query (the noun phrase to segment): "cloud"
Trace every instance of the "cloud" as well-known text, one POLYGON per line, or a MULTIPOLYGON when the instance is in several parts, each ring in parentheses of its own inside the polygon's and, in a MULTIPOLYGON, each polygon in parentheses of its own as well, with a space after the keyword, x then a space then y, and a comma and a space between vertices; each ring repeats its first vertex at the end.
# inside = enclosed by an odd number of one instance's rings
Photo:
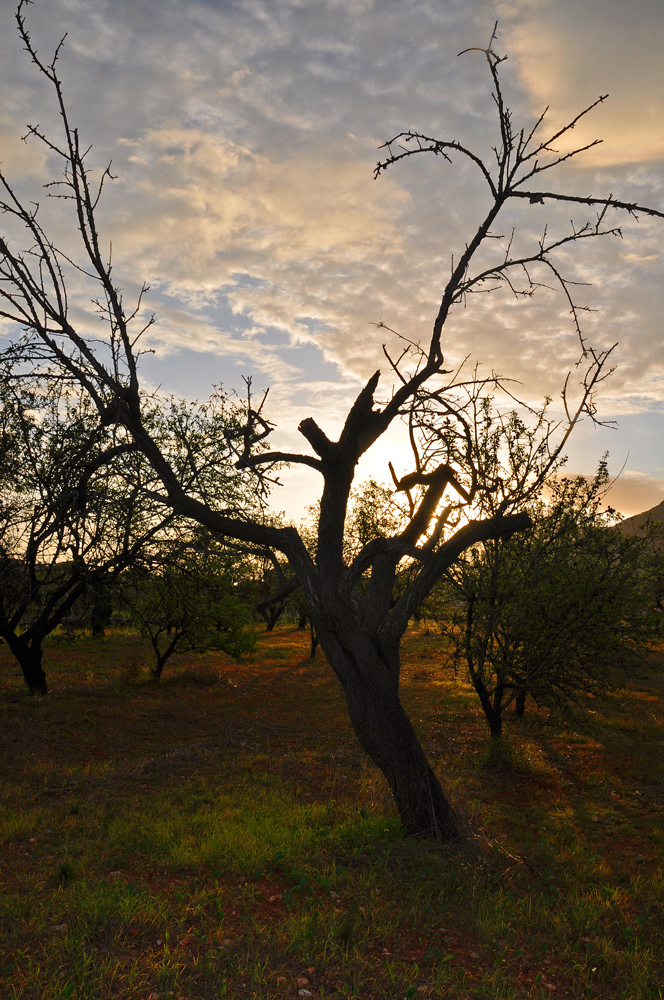
POLYGON ((664 498, 664 479, 649 476, 642 474, 626 472, 614 482, 609 493, 606 498, 606 503, 612 506, 626 517, 648 510, 662 502, 664 498))
POLYGON ((603 143, 584 156, 584 163, 596 166, 613 166, 625 163, 639 163, 664 160, 664 62, 661 57, 664 46, 664 22, 660 0, 606 0, 582 3, 570 0, 495 0, 496 13, 500 20, 500 41, 517 61, 521 79, 530 96, 533 113, 539 113, 550 105, 549 127, 553 130, 571 119, 602 95, 609 94, 609 102, 595 114, 577 125, 572 135, 573 142, 580 147, 600 136, 603 143))
MULTIPOLYGON (((60 63, 71 112, 86 142, 94 141, 89 163, 101 170, 112 156, 117 180, 109 186, 99 212, 102 238, 113 243, 114 272, 130 301, 145 280, 153 286, 144 308, 155 307, 158 321, 146 339, 168 359, 188 349, 188 365, 218 355, 221 382, 249 369, 274 386, 270 397, 281 427, 294 427, 309 406, 334 428, 362 379, 386 363, 381 347, 400 348, 378 321, 423 344, 428 340, 452 256, 458 259, 489 205, 483 179, 471 166, 432 157, 411 158, 374 182, 372 172, 381 142, 409 126, 439 137, 461 139, 490 159, 499 140, 486 63, 479 52, 456 59, 460 49, 487 42, 497 15, 500 47, 511 54, 502 68, 505 89, 519 122, 527 123, 549 103, 552 128, 609 89, 612 98, 573 133, 581 144, 603 133, 608 141, 551 180, 566 190, 609 194, 663 207, 664 105, 660 0, 577 4, 563 0, 324 0, 236 3, 213 0, 166 0, 156 11, 153 0, 50 0, 27 10, 34 37, 44 54, 66 30, 69 36, 60 63), (300 345, 316 345, 326 374, 296 355, 300 345), (338 374, 340 391, 334 392, 331 365, 338 374)), ((602 413, 649 415, 662 399, 664 360, 661 222, 620 220, 625 239, 607 239, 559 256, 564 275, 593 286, 574 286, 580 304, 597 310, 582 314, 589 343, 606 347, 616 342, 617 371, 603 389, 602 413)), ((520 383, 519 392, 532 402, 559 393, 567 369, 574 370, 580 351, 565 298, 542 287, 534 297, 516 301, 507 290, 473 298, 453 312, 444 348, 451 363, 468 355, 520 383)), ((11 32, 11 15, 0 11, 0 82, 6 97, 0 122, 0 158, 21 189, 33 191, 58 168, 37 146, 18 142, 27 120, 57 128, 53 104, 11 32)), ((519 246, 532 245, 544 231, 563 233, 586 217, 582 210, 550 205, 514 206, 482 260, 501 255, 514 225, 519 246)), ((55 235, 69 251, 75 227, 64 219, 68 205, 42 205, 51 210, 55 235)), ((71 296, 82 316, 90 295, 77 283, 71 296)), ((381 391, 388 393, 392 376, 387 369, 381 391)))
POLYGON ((232 284, 235 273, 305 266, 313 273, 325 264, 350 270, 369 256, 395 254, 401 241, 392 219, 407 196, 391 183, 376 189, 366 164, 358 161, 349 149, 308 150, 293 158, 272 160, 196 129, 171 126, 147 131, 137 140, 123 142, 132 179, 125 179, 113 213, 113 224, 126 256, 148 268, 149 277, 169 280, 181 291, 232 284))

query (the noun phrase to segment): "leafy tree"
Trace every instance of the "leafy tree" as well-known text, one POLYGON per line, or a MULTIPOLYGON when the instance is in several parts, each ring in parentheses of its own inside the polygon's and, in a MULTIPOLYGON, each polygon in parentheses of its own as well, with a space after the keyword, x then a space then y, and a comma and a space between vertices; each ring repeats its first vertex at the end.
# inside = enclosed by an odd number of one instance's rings
POLYGON ((167 543, 123 577, 120 587, 120 602, 151 645, 156 660, 152 673, 154 680, 159 680, 166 662, 175 653, 221 650, 237 658, 255 650, 256 636, 251 626, 251 610, 241 599, 238 585, 243 574, 235 554, 201 550, 199 543, 167 543))
POLYGON ((31 694, 47 694, 47 681, 42 665, 44 639, 64 620, 87 593, 108 591, 113 578, 133 562, 143 545, 174 521, 172 513, 161 505, 149 501, 142 489, 132 486, 125 474, 119 475, 115 463, 121 459, 132 461, 126 444, 118 447, 100 425, 86 397, 74 397, 57 384, 44 397, 20 382, 18 389, 5 372, 0 378, 0 634, 19 664, 31 694))
POLYGON ((490 45, 483 53, 492 82, 498 132, 490 163, 459 142, 406 131, 387 143, 376 176, 412 155, 433 154, 442 164, 457 156, 477 169, 486 200, 477 199, 478 218, 469 222, 470 236, 452 255, 453 262, 426 347, 402 340, 405 348, 397 358, 385 347, 389 385, 379 393, 380 370, 373 374, 352 404, 336 442, 310 417, 298 426, 310 450, 300 453, 271 450, 265 397, 257 405, 249 390, 242 421, 233 413, 213 437, 181 437, 182 448, 172 458, 144 414, 146 398, 139 385, 138 308, 126 309, 98 233, 94 212, 110 170, 95 177, 86 147, 70 122, 56 66, 40 58, 25 26, 23 0, 16 12, 21 39, 38 70, 53 88, 63 130, 56 141, 34 125, 28 135, 45 145, 64 167, 58 192, 67 196, 82 243, 81 261, 59 253, 31 203, 23 203, 7 178, 0 174, 4 195, 0 202, 9 235, 0 240, 0 315, 23 330, 22 353, 36 370, 55 370, 84 387, 104 424, 113 425, 119 440, 131 442, 146 459, 160 485, 150 487, 176 515, 197 522, 218 536, 283 554, 310 604, 317 637, 342 686, 350 719, 361 745, 387 779, 407 832, 455 842, 460 836, 454 813, 399 698, 400 642, 411 617, 447 569, 472 545, 526 528, 531 523, 525 508, 551 472, 571 431, 583 414, 594 414, 593 396, 606 371, 609 352, 595 352, 583 341, 585 370, 576 402, 565 391, 566 423, 561 429, 536 419, 539 442, 519 479, 508 470, 488 479, 472 416, 482 395, 503 385, 497 375, 487 380, 445 366, 443 332, 455 308, 472 298, 471 293, 503 287, 518 297, 535 294, 540 270, 557 281, 579 333, 579 312, 572 298, 573 285, 556 265, 556 254, 582 241, 620 233, 606 222, 609 209, 664 217, 664 213, 608 197, 576 196, 542 186, 542 176, 581 152, 553 153, 581 116, 551 135, 545 131, 545 117, 519 128, 505 103, 499 75, 500 59, 490 45), (373 537, 349 563, 344 560, 345 521, 357 466, 362 455, 399 419, 408 423, 415 470, 395 480, 408 499, 409 519, 394 535, 373 537), (270 525, 244 505, 248 495, 267 497, 279 466, 300 463, 320 473, 322 484, 315 559, 294 527, 270 525), (600 211, 598 217, 554 238, 545 233, 518 253, 515 242, 506 238, 502 255, 482 255, 487 243, 494 248, 497 223, 509 233, 508 209, 515 201, 522 204, 567 203, 600 211), (66 282, 90 276, 97 313, 93 328, 68 313, 66 282), (418 566, 406 591, 392 600, 401 560, 413 560, 418 566), (206 477, 226 480, 226 493, 205 491, 206 477), (99 314, 108 321, 108 343, 100 341, 99 314), (31 253, 15 249, 22 227, 31 253), (454 516, 463 506, 470 516, 462 522, 454 516), (492 496, 490 513, 482 498, 492 496), (357 589, 367 572, 369 584, 357 589))
POLYGON ((253 559, 253 570, 250 587, 254 607, 265 623, 267 632, 271 632, 286 612, 299 586, 296 578, 288 574, 286 565, 270 550, 257 550, 253 552, 246 550, 253 559))
POLYGON ((501 738, 504 713, 510 704, 521 715, 528 696, 557 712, 568 712, 581 698, 600 697, 614 691, 623 679, 643 664, 643 653, 656 635, 659 624, 652 576, 643 568, 649 540, 646 536, 625 535, 614 528, 615 517, 600 507, 610 482, 604 461, 591 481, 581 477, 561 477, 550 482, 548 500, 540 498, 529 507, 533 526, 515 537, 487 540, 465 553, 446 575, 451 586, 449 618, 442 626, 451 642, 450 659, 456 669, 466 669, 479 698, 493 739, 501 738))
MULTIPOLYGON (((11 348, 0 356, 0 638, 5 640, 21 668, 26 685, 32 694, 47 694, 48 686, 42 663, 44 639, 85 605, 93 632, 100 634, 111 610, 118 577, 151 550, 157 541, 173 543, 180 521, 153 491, 154 477, 141 452, 129 441, 118 441, 113 427, 99 422, 98 413, 85 394, 74 394, 66 382, 55 377, 36 381, 23 372, 18 380, 13 375, 16 354, 11 348)), ((203 441, 217 434, 220 422, 229 427, 229 407, 213 396, 205 405, 184 409, 178 401, 166 401, 158 410, 152 403, 143 409, 153 434, 184 483, 193 475, 187 461, 187 445, 200 439, 199 456, 205 455, 203 441)), ((233 488, 224 476, 214 476, 203 468, 194 473, 208 496, 228 497, 233 488)), ((247 496, 244 509, 250 509, 252 498, 247 496)))
MULTIPOLYGON (((664 611, 664 514, 661 503, 652 511, 626 519, 616 526, 618 530, 629 537, 639 537, 642 541, 644 551, 642 555, 642 571, 646 576, 652 591, 652 598, 654 606, 658 612, 664 611)), ((610 513, 616 513, 611 508, 610 513)))

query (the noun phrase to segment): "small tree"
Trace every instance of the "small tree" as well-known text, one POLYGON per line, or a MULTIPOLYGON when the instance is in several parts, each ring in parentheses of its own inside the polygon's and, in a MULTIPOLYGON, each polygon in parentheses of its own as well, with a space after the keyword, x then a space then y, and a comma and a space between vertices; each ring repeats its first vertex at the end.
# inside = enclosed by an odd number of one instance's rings
POLYGON ((27 688, 34 694, 47 694, 48 686, 42 664, 44 639, 58 627, 87 593, 102 594, 112 588, 112 580, 136 559, 143 546, 174 522, 172 513, 150 499, 126 477, 133 459, 141 459, 127 444, 116 447, 108 430, 100 427, 86 397, 73 396, 58 382, 44 395, 33 390, 23 380, 18 387, 5 371, 0 374, 0 633, 20 666, 27 688), (120 460, 129 462, 120 475, 116 466, 120 460))
POLYGON ((119 591, 121 604, 129 613, 131 619, 150 643, 156 660, 151 674, 156 682, 160 679, 164 666, 173 654, 219 650, 238 658, 255 649, 256 635, 251 626, 251 610, 240 598, 239 586, 241 574, 235 554, 201 551, 199 539, 197 544, 162 545, 160 550, 123 577, 119 591))
POLYGON ((387 143, 376 176, 412 155, 433 154, 443 164, 458 156, 477 169, 485 200, 477 199, 477 218, 469 221, 469 237, 451 251, 452 264, 426 346, 408 340, 398 357, 384 345, 389 382, 379 392, 380 370, 373 373, 350 408, 336 441, 311 417, 297 427, 310 449, 302 453, 271 450, 265 406, 248 395, 242 423, 232 420, 213 437, 182 439, 186 468, 168 454, 145 413, 146 397, 139 382, 139 307, 126 309, 99 235, 95 213, 109 169, 95 179, 86 146, 70 121, 56 65, 60 46, 50 64, 39 57, 25 26, 23 0, 16 11, 20 37, 35 66, 53 88, 62 129, 57 141, 34 125, 27 132, 62 162, 63 174, 56 191, 70 200, 82 246, 81 262, 58 251, 30 202, 22 202, 9 180, 0 173, 3 219, 15 236, 0 239, 0 316, 24 330, 23 357, 82 385, 97 409, 102 425, 113 425, 120 440, 131 441, 149 463, 158 482, 150 491, 177 515, 199 523, 218 536, 283 554, 311 606, 317 637, 341 685, 353 728, 364 750, 386 776, 406 831, 451 842, 460 838, 454 812, 399 699, 400 643, 409 621, 440 578, 467 548, 488 539, 509 535, 530 525, 526 507, 548 476, 573 429, 584 414, 594 415, 594 392, 607 373, 608 351, 594 351, 582 340, 585 369, 574 406, 565 390, 566 419, 562 427, 537 422, 540 441, 524 474, 487 477, 472 415, 488 385, 504 386, 497 375, 485 381, 445 364, 443 333, 452 314, 475 292, 504 287, 518 298, 534 294, 541 283, 534 277, 539 270, 558 282, 580 336, 579 311, 572 298, 573 286, 556 265, 556 253, 586 240, 621 233, 605 221, 609 208, 664 217, 664 213, 612 198, 571 195, 544 185, 543 177, 588 147, 561 154, 554 151, 589 108, 553 134, 544 133, 545 117, 518 128, 504 100, 493 37, 483 53, 492 82, 497 124, 494 152, 488 161, 459 142, 405 131, 387 143), (400 419, 408 422, 414 471, 396 477, 396 487, 410 498, 407 523, 391 537, 373 537, 349 563, 344 560, 344 537, 349 498, 360 458, 400 419), (288 464, 302 464, 319 472, 322 484, 315 559, 294 527, 269 525, 248 506, 246 484, 265 496, 275 483, 275 469, 288 464), (496 225, 512 230, 505 216, 513 202, 541 205, 552 200, 598 210, 599 215, 554 238, 545 232, 520 253, 508 236, 499 255, 481 258, 487 240, 496 247, 496 225), (67 279, 85 276, 93 282, 97 316, 93 327, 75 322, 68 312, 67 279), (399 566, 404 558, 418 564, 408 587, 393 601, 399 566), (238 486, 222 494, 205 489, 211 475, 238 486), (17 228, 25 231, 30 253, 16 249, 17 228), (100 342, 99 313, 108 323, 109 341, 100 342), (460 521, 453 515, 463 506, 469 517, 460 521), (357 589, 367 572, 370 578, 366 588, 357 589))
POLYGON ((600 506, 609 484, 605 462, 590 482, 582 477, 554 479, 547 502, 539 499, 529 507, 533 525, 516 537, 486 541, 471 549, 447 573, 450 590, 449 619, 442 626, 451 643, 449 658, 455 669, 466 669, 484 711, 492 738, 501 738, 504 712, 512 704, 517 715, 524 712, 527 697, 559 713, 568 711, 582 699, 607 695, 643 662, 643 656, 659 627, 651 577, 644 569, 648 538, 623 535, 613 527, 615 517, 600 506))
POLYGON ((252 571, 250 579, 244 585, 251 597, 253 606, 265 623, 267 632, 271 632, 286 612, 299 586, 296 578, 288 572, 287 564, 283 564, 271 550, 252 550, 242 549, 252 560, 252 571))

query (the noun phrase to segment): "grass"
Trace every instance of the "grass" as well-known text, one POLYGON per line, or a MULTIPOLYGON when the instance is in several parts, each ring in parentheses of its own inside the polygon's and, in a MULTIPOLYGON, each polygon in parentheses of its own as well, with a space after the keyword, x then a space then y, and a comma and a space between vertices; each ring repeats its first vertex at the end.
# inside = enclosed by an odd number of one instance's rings
POLYGON ((664 682, 661 676, 631 683, 627 694, 593 706, 573 728, 532 711, 507 725, 507 748, 493 754, 473 694, 464 682, 437 668, 437 639, 413 631, 405 643, 403 699, 469 826, 468 842, 462 849, 445 849, 404 839, 381 776, 364 760, 348 724, 337 684, 322 660, 308 661, 308 635, 286 629, 263 637, 254 660, 239 665, 220 655, 180 658, 158 685, 142 684, 143 648, 131 635, 50 645, 44 660, 52 692, 44 700, 27 697, 6 648, 0 648, 0 776, 2 783, 0 822, 0 996, 5 1000, 66 1000, 330 997, 514 1000, 548 997, 648 1000, 664 996, 664 878, 662 872, 664 801, 664 682))

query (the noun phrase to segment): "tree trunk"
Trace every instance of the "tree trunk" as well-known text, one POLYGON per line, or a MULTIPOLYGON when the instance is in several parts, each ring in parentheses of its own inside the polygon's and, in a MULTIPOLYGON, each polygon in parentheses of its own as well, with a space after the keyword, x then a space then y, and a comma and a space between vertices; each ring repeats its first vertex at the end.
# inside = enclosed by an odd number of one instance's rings
POLYGON ((460 842, 460 836, 453 810, 420 744, 411 722, 403 708, 397 691, 387 684, 368 686, 364 684, 353 683, 344 685, 345 699, 353 728, 364 750, 385 775, 393 795, 402 824, 409 835, 430 838, 443 842, 460 842))
POLYGON ((314 659, 316 654, 316 650, 319 644, 319 640, 315 630, 313 620, 309 617, 310 643, 310 659, 314 659))
POLYGON ((500 739, 502 736, 502 705, 505 688, 501 682, 497 681, 493 694, 492 705, 492 717, 489 721, 491 736, 494 739, 500 739))
POLYGON ((455 814, 420 744, 414 729, 400 701, 394 671, 378 656, 367 637, 355 636, 355 643, 349 633, 332 632, 317 625, 316 629, 321 646, 341 682, 351 723, 361 745, 370 758, 386 777, 394 798, 401 821, 408 835, 429 838, 445 843, 460 843, 461 836, 455 814))
POLYGON ((22 671, 25 682, 31 695, 46 695, 48 691, 46 677, 41 665, 43 654, 41 638, 36 637, 29 641, 22 641, 21 637, 17 638, 4 636, 22 671))
POLYGON ((113 603, 109 585, 106 583, 97 583, 92 590, 92 606, 90 614, 90 621, 92 637, 103 637, 105 634, 105 630, 110 624, 113 612, 113 603))
POLYGON ((494 740, 500 740, 502 737, 502 715, 492 713, 491 717, 488 718, 488 722, 490 731, 491 738, 494 740))
POLYGON ((155 683, 159 682, 162 674, 163 668, 169 657, 169 653, 163 654, 157 653, 156 661, 156 665, 151 671, 151 678, 155 683))
POLYGON ((285 601, 280 603, 271 604, 266 607, 259 607, 259 612, 265 621, 266 623, 266 632, 271 633, 275 626, 285 611, 286 605, 285 601))
POLYGON ((515 700, 514 715, 520 717, 524 715, 526 703, 527 693, 526 689, 522 688, 518 688, 515 700))
POLYGON ((164 666, 173 653, 180 637, 181 633, 177 628, 170 626, 167 631, 168 636, 171 637, 171 641, 163 651, 159 645, 159 634, 150 636, 150 640, 155 656, 156 664, 151 672, 152 680, 159 683, 164 666))
POLYGON ((495 692, 492 700, 479 674, 471 675, 471 679, 478 696, 488 724, 490 731, 491 738, 496 740, 501 739, 502 735, 502 707, 501 707, 502 695, 497 701, 495 692))

